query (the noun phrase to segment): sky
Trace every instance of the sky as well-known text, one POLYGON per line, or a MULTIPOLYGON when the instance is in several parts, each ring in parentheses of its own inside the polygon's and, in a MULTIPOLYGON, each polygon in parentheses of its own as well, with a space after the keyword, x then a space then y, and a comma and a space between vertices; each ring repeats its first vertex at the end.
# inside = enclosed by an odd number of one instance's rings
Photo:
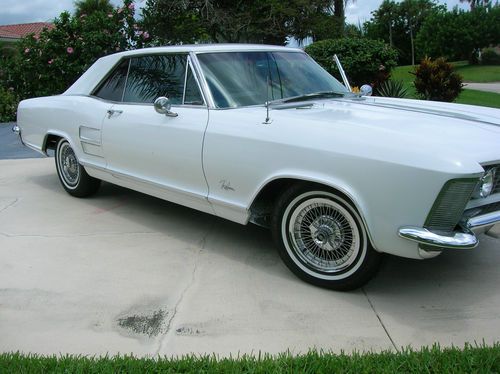
MULTIPOLYGON (((57 16, 64 10, 73 11, 73 6, 74 0, 0 0, 0 25, 46 21, 50 21, 57 16)), ((346 16, 347 22, 356 24, 361 23, 370 19, 372 11, 378 8, 383 0, 356 0, 350 2, 346 9, 346 16)), ((447 4, 448 8, 450 9, 457 5, 462 8, 467 8, 467 5, 462 3, 458 0, 439 0, 440 3, 447 4)), ((136 4, 139 8, 145 4, 146 0, 136 0, 136 4)), ((112 3, 117 5, 122 2, 119 0, 111 0, 112 3)))

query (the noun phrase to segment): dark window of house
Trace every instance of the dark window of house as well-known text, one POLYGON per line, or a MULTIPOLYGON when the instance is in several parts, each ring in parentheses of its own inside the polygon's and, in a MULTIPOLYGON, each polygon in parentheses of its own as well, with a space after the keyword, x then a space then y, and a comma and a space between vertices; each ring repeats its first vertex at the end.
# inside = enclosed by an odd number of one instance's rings
POLYGON ((116 101, 122 101, 123 92, 125 85, 128 69, 129 61, 130 60, 126 59, 119 64, 115 69, 111 75, 103 82, 95 92, 94 95, 105 100, 116 101))
POLYGON ((165 96, 170 100, 172 104, 182 104, 185 74, 187 55, 160 55, 144 56, 131 59, 131 62, 123 100, 124 102, 139 103, 153 103, 155 99, 161 96, 165 96))

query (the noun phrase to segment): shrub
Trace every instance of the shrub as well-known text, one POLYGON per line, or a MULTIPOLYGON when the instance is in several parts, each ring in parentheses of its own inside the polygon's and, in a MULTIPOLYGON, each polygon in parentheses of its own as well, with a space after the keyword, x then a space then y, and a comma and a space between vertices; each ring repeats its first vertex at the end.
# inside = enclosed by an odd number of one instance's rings
POLYGON ((407 88, 404 87, 403 81, 399 80, 395 80, 389 79, 379 85, 375 91, 375 96, 387 97, 400 98, 404 98, 408 97, 407 88))
POLYGON ((54 20, 55 27, 49 30, 45 29, 37 36, 29 35, 17 43, 18 55, 3 61, 3 72, 0 77, 0 85, 14 88, 15 94, 21 99, 32 97, 51 95, 62 93, 92 64, 100 57, 119 51, 143 46, 149 38, 149 34, 139 31, 135 23, 134 14, 134 5, 132 0, 123 0, 123 5, 109 12, 97 11, 77 17, 65 12, 54 20))
POLYGON ((481 58, 481 63, 485 65, 500 65, 500 54, 493 48, 487 48, 482 51, 481 58))
POLYGON ((431 58, 425 58, 415 69, 414 75, 415 75, 414 85, 419 97, 426 100, 430 100, 451 102, 456 99, 462 90, 462 78, 459 74, 455 72, 453 66, 447 62, 445 58, 439 58, 433 61, 431 58))
POLYGON ((14 93, 12 89, 6 89, 0 85, 0 122, 5 122, 14 121, 15 119, 18 102, 17 98, 14 93))
POLYGON ((392 48, 383 42, 374 40, 358 38, 344 38, 319 41, 312 44, 306 48, 306 52, 329 72, 336 77, 341 77, 332 56, 337 54, 349 79, 349 83, 353 86, 360 86, 364 84, 371 84, 376 87, 383 82, 388 79, 391 70, 396 66, 397 60, 397 52, 392 48))

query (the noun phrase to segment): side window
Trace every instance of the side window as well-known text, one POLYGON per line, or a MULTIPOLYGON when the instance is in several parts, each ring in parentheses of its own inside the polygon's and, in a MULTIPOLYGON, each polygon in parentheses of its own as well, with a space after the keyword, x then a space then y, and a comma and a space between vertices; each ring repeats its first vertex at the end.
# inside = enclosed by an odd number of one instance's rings
POLYGON ((129 64, 129 60, 126 59, 119 64, 115 69, 111 75, 95 90, 94 95, 105 100, 116 101, 122 101, 123 92, 125 85, 129 64))
POLYGON ((185 91, 184 104, 189 105, 203 105, 203 99, 199 87, 193 74, 191 66, 188 66, 185 91))
POLYGON ((172 55, 160 55, 144 56, 131 59, 130 67, 123 99, 124 102, 139 103, 153 103, 155 99, 161 96, 165 96, 169 98, 172 104, 182 104, 187 55, 172 55))

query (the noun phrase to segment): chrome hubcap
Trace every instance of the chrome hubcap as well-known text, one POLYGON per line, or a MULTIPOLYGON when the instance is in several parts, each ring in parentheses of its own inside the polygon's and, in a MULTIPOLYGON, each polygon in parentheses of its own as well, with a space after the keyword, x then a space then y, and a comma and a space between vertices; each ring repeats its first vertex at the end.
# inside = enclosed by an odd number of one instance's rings
POLYGON ((58 158, 61 172, 65 182, 70 186, 73 186, 77 184, 79 179, 79 166, 78 161, 74 152, 72 148, 67 144, 63 144, 60 149, 58 158))
POLYGON ((333 200, 322 198, 313 198, 300 204, 292 210, 288 227, 290 241, 291 246, 297 257, 309 267, 327 273, 337 273, 349 267, 355 260, 360 250, 360 233, 353 217, 348 210, 333 200))

